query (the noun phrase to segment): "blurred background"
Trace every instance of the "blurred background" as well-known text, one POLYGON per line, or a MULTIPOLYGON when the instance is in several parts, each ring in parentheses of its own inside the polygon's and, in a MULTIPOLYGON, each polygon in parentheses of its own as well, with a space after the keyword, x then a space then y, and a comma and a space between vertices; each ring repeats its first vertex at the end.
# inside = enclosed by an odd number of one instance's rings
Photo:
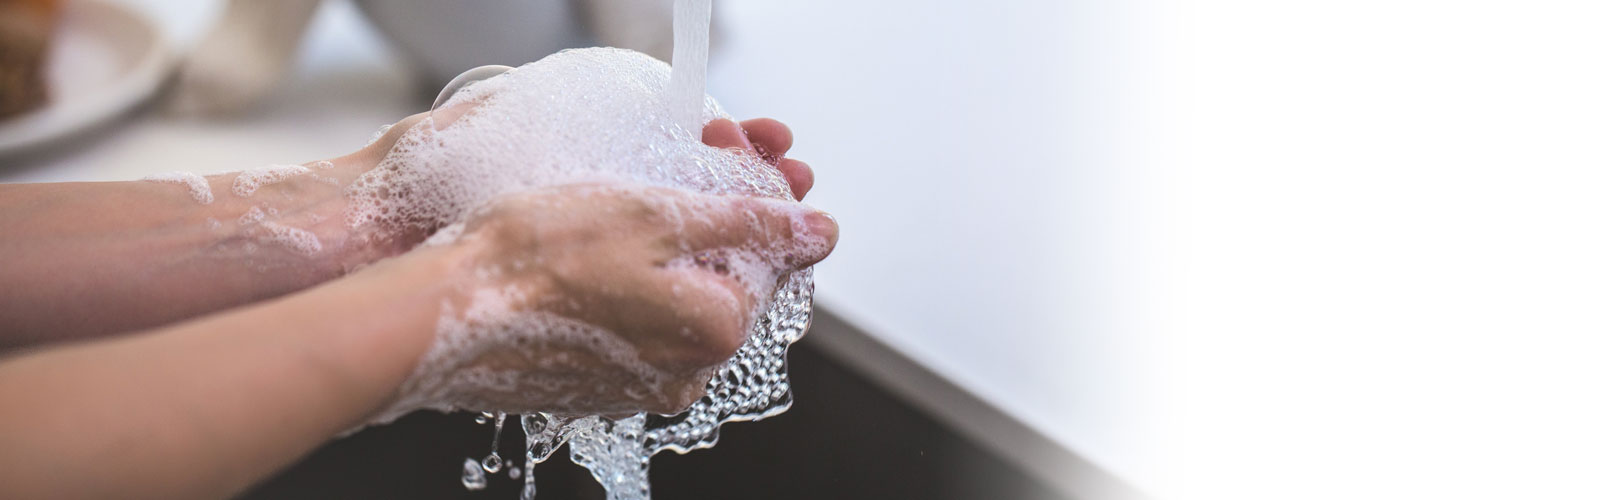
MULTIPOLYGON (((792 154, 815 167, 819 182, 807 201, 838 216, 844 236, 835 254, 817 270, 819 322, 794 353, 796 408, 767 422, 729 425, 718 448, 656 461, 657 498, 1593 498, 1600 495, 1600 403, 1596 403, 1600 237, 1596 237, 1600 117, 1600 8, 1585 2, 1057 0, 959 1, 717 1, 708 89, 734 116, 781 118, 797 133, 792 154)), ((665 57, 663 1, 359 1, 65 0, 47 68, 50 98, 0 120, 0 182, 124 180, 177 169, 207 173, 338 156, 361 146, 381 126, 425 109, 448 76, 477 64, 522 64, 565 46, 620 44, 665 57)), ((509 497, 509 482, 469 495, 457 482, 461 458, 483 454, 491 433, 467 416, 420 415, 337 442, 250 494, 255 497, 509 497)), ((568 467, 550 466, 541 498, 594 497, 594 487, 568 467)))

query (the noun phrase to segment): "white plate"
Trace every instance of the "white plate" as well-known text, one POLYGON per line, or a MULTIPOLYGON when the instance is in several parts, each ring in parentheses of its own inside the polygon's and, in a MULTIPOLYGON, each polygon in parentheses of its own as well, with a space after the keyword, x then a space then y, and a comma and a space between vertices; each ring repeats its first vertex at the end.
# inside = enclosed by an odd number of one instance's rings
POLYGON ((47 60, 48 103, 39 109, 0 121, 0 155, 19 151, 82 131, 119 115, 153 95, 171 69, 174 60, 171 45, 157 26, 138 12, 106 0, 73 0, 64 3, 65 9, 47 60))

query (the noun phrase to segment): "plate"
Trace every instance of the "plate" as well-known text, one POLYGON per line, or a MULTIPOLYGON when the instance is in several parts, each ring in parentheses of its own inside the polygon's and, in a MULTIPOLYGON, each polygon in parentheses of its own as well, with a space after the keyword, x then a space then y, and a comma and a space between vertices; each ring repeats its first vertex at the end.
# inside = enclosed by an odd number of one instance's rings
POLYGON ((60 25, 47 55, 47 80, 50 101, 36 110, 0 121, 0 155, 21 151, 80 132, 120 115, 154 95, 173 66, 175 60, 170 43, 158 26, 136 10, 104 0, 73 0, 65 2, 60 25))

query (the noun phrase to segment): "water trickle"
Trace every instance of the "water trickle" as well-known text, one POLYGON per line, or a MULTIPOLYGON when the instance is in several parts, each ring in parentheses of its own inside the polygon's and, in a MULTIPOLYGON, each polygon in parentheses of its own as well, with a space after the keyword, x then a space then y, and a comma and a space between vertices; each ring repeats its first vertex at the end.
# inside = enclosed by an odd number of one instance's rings
POLYGON ((490 453, 483 461, 483 469, 490 474, 497 473, 501 470, 502 460, 498 453, 498 447, 502 430, 506 416, 505 412, 496 412, 495 417, 495 430, 490 453))

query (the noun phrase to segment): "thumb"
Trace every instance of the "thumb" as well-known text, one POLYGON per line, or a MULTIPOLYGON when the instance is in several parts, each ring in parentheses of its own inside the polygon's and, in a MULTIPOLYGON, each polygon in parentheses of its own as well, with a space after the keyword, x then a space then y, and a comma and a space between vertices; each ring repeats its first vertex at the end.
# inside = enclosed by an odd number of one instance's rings
POLYGON ((719 248, 754 248, 792 268, 800 268, 815 264, 829 255, 837 243, 839 230, 836 220, 831 215, 801 203, 773 199, 738 196, 704 196, 704 203, 690 213, 685 224, 685 239, 690 251, 700 251, 719 248))

